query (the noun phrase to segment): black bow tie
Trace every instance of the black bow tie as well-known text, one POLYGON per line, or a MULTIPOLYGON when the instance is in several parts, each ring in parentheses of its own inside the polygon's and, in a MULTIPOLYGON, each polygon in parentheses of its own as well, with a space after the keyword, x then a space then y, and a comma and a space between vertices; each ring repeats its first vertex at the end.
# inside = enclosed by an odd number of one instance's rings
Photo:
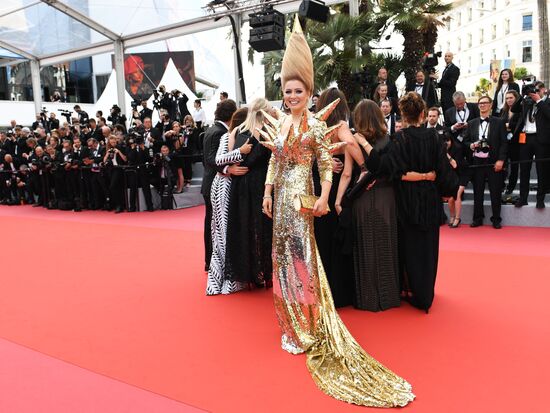
POLYGON ((424 86, 424 84, 416 84, 416 87, 419 88, 424 86))
POLYGON ((487 122, 487 123, 489 122, 489 118, 481 118, 480 122, 482 123, 487 122))
POLYGON ((390 120, 390 116, 392 115, 389 115, 385 117, 386 120, 390 120))

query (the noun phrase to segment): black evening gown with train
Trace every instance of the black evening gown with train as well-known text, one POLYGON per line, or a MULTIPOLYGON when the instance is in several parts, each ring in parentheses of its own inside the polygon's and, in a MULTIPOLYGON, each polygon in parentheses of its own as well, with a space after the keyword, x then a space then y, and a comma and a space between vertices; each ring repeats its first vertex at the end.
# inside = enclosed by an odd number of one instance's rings
MULTIPOLYGON (((342 175, 334 173, 332 186, 330 191, 328 204, 330 208, 330 212, 326 215, 322 217, 316 217, 314 220, 314 227, 315 239, 324 269, 327 277, 334 301, 335 307, 344 307, 353 304, 353 270, 352 251, 346 247, 345 239, 341 237, 342 231, 338 215, 335 210, 335 204, 340 177, 342 175)), ((312 174, 313 178, 315 195, 320 196, 321 188, 319 173, 316 161, 313 166, 312 174)), ((345 157, 342 155, 333 156, 339 159, 343 162, 345 157)))
POLYGON ((432 306, 438 264, 439 244, 439 233, 442 211, 440 198, 455 196, 458 189, 458 178, 452 169, 446 154, 446 148, 433 128, 409 127, 399 132, 389 145, 386 153, 380 153, 376 150, 372 151, 366 162, 368 169, 388 177, 395 182, 398 222, 398 234, 401 286, 401 290, 410 295, 410 303, 416 307, 427 311, 432 306), (435 171, 437 175, 436 181, 403 181, 400 177, 410 171, 425 173, 435 171))
POLYGON ((254 286, 263 286, 270 287, 272 283, 272 220, 262 213, 262 206, 265 180, 271 151, 259 143, 257 139, 250 133, 246 132, 238 134, 235 140, 235 148, 242 146, 248 140, 253 146, 251 151, 239 165, 250 168, 246 175, 232 177, 229 202, 226 244, 226 275, 229 279, 254 286))
MULTIPOLYGON (((352 204, 353 252, 355 291, 354 306, 360 310, 377 311, 400 306, 400 291, 398 249, 398 231, 396 205, 393 182, 384 176, 375 176, 376 181, 370 189, 364 191, 352 204)), ((374 148, 382 155, 389 142, 389 137, 387 136, 374 142, 374 148)))

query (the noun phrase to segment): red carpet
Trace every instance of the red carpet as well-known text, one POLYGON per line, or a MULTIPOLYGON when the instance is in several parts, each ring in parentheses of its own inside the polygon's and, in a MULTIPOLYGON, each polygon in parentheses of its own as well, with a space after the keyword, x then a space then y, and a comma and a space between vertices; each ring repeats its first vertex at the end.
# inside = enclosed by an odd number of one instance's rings
MULTIPOLYGON (((0 255, 0 337, 95 373, 158 395, 158 403, 171 399, 181 405, 152 408, 144 402, 138 407, 130 404, 131 390, 114 390, 108 385, 93 387, 94 399, 73 389, 86 387, 86 379, 76 382, 65 363, 51 364, 58 378, 52 381, 39 375, 40 361, 22 350, 19 364, 0 357, 0 412, 34 411, 8 409, 4 406, 22 406, 17 399, 35 400, 39 412, 101 411, 168 412, 191 406, 213 412, 358 412, 366 409, 336 401, 318 391, 306 370, 304 356, 290 356, 279 348, 279 333, 274 314, 270 291, 244 292, 233 296, 206 297, 202 239, 202 208, 177 211, 117 215, 87 212, 79 214, 22 207, 0 207, 3 246, 0 255), (60 404, 42 404, 40 379, 60 404), (117 395, 109 410, 105 407, 113 393, 117 395), (122 408, 125 397, 132 407, 122 408), (81 402, 82 409, 67 408, 81 402)), ((406 305, 383 313, 360 312, 349 308, 340 311, 343 320, 366 350, 411 382, 418 399, 405 409, 411 412, 549 412, 545 399, 550 363, 550 308, 547 297, 550 290, 550 229, 508 228, 498 231, 488 227, 473 229, 465 227, 455 230, 443 229, 436 301, 429 316, 406 305)))

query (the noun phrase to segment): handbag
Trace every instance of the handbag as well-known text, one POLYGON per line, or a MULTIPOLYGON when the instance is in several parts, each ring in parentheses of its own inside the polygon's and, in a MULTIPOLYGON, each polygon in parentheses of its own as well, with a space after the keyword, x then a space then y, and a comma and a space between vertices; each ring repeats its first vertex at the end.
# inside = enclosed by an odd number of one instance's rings
MULTIPOLYGON (((301 194, 297 194, 294 199, 294 207, 296 211, 304 213, 312 213, 312 211, 316 201, 320 198, 314 195, 301 194)), ((330 209, 327 205, 327 212, 330 212, 330 209)))

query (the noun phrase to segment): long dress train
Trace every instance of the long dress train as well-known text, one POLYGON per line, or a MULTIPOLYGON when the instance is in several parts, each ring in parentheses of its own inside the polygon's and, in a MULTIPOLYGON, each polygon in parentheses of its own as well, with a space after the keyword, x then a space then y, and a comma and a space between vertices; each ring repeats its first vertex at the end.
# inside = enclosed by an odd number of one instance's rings
POLYGON ((321 181, 331 181, 332 175, 330 148, 326 124, 318 119, 322 119, 323 111, 319 111, 315 118, 307 118, 305 114, 299 129, 290 128, 288 136, 281 136, 280 129, 282 122, 267 117, 272 126, 264 136, 269 140, 264 144, 273 150, 265 183, 274 185, 273 226, 274 299, 277 316, 282 333, 282 348, 294 354, 305 352, 307 356, 307 366, 317 386, 330 396, 347 402, 365 406, 384 407, 404 406, 414 399, 410 384, 379 363, 362 349, 349 332, 336 312, 327 280, 315 241, 312 214, 302 213, 294 208, 295 197, 300 194, 313 194, 312 169, 313 158, 317 159, 321 181))

